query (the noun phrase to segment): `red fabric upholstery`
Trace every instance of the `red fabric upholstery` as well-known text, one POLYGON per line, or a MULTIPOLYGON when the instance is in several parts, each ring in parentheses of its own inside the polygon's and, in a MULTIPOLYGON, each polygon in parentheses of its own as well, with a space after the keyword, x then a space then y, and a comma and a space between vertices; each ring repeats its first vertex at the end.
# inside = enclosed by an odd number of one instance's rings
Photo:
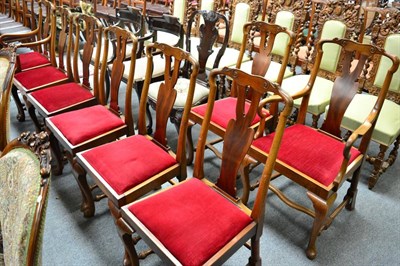
POLYGON ((201 265, 209 259, 243 229, 253 220, 232 203, 226 199, 196 178, 192 178, 187 181, 161 193, 157 194, 142 201, 132 204, 129 209, 167 248, 183 265, 201 265))
POLYGON ((176 160, 164 150, 142 135, 136 135, 125 139, 97 147, 83 153, 82 155, 90 164, 119 195, 141 183, 149 178, 175 164, 176 160))
POLYGON ((48 112, 53 112, 61 109, 93 98, 94 97, 91 92, 83 87, 76 83, 68 83, 64 84, 35 91, 31 93, 31 96, 37 100, 48 112))
POLYGON ((96 105, 90 107, 57 115, 49 118, 71 144, 76 145, 78 144, 105 133, 113 129, 123 126, 124 122, 117 116, 112 113, 105 107, 101 105, 96 105))
POLYGON ((39 68, 30 70, 14 74, 14 78, 19 82, 28 90, 48 84, 62 80, 68 77, 60 70, 52 66, 47 66, 39 68))
MULTIPOLYGON (((211 119, 211 122, 215 123, 223 128, 227 127, 229 120, 236 117, 236 106, 237 98, 232 97, 228 97, 215 101, 211 119)), ((207 108, 207 104, 203 104, 192 108, 192 112, 204 116, 207 108)), ((252 126, 260 121, 260 118, 257 114, 252 122, 252 126)), ((251 104, 246 101, 245 110, 247 112, 251 104)), ((268 112, 265 110, 266 114, 268 112)))
MULTIPOLYGON (((297 124, 287 128, 284 133, 278 155, 278 159, 283 162, 306 174, 310 177, 326 186, 332 184, 340 169, 341 164, 344 158, 343 155, 344 143, 336 140, 326 135, 319 133, 315 130, 306 126, 297 124)), ((258 139, 253 142, 254 146, 268 153, 273 139, 273 134, 258 139)), ((351 152, 350 164, 361 153, 352 147, 351 152)))
POLYGON ((34 67, 38 67, 50 64, 49 60, 42 54, 38 52, 28 52, 30 53, 19 54, 17 58, 17 61, 19 65, 20 70, 23 71, 34 67))

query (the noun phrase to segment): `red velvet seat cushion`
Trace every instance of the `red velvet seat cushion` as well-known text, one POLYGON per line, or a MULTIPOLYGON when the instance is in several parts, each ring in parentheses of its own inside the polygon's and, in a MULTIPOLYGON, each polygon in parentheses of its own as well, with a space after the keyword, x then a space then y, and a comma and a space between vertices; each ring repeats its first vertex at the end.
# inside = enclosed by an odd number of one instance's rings
POLYGON ((129 211, 133 213, 183 265, 202 265, 242 230, 253 221, 253 220, 231 202, 226 199, 196 178, 192 178, 187 181, 165 191, 133 204, 129 207, 129 211))
MULTIPOLYGON (((344 158, 343 155, 344 143, 340 142, 309 127, 297 124, 287 128, 284 133, 278 155, 278 159, 283 162, 304 173, 310 177, 326 186, 331 185, 339 171, 344 158)), ((273 134, 258 139, 253 142, 254 146, 268 153, 273 139, 273 134)), ((357 149, 352 148, 349 163, 361 154, 357 149)))
POLYGON ((123 126, 124 122, 117 116, 112 113, 105 107, 101 105, 96 105, 90 107, 64 113, 48 118, 68 140, 71 144, 76 145, 95 137, 103 134, 113 129, 123 126))
POLYGON ((23 71, 34 67, 38 67, 46 65, 49 65, 50 63, 47 57, 46 57, 42 54, 38 52, 28 52, 30 53, 19 54, 17 58, 17 61, 19 65, 19 68, 23 71))
POLYGON ((90 91, 84 88, 80 85, 72 82, 68 83, 35 91, 31 93, 31 96, 37 100, 48 112, 53 112, 64 108, 93 98, 94 97, 90 91))
POLYGON ((22 72, 16 73, 13 78, 15 79, 28 90, 62 80, 68 77, 60 70, 52 66, 43 67, 22 72))
MULTIPOLYGON (((223 128, 227 127, 229 120, 236 117, 236 106, 237 98, 232 97, 228 97, 215 101, 213 110, 211 118, 211 122, 215 123, 223 128)), ((207 104, 203 104, 192 108, 192 112, 204 116, 207 108, 207 104)), ((260 118, 257 114, 252 122, 252 126, 260 121, 260 118)), ((245 107, 245 111, 247 112, 250 106, 250 103, 246 102, 245 107)))
POLYGON ((135 135, 125 139, 97 147, 83 153, 82 155, 88 162, 119 195, 141 183, 149 178, 175 164, 176 160, 167 152, 142 135, 135 135))

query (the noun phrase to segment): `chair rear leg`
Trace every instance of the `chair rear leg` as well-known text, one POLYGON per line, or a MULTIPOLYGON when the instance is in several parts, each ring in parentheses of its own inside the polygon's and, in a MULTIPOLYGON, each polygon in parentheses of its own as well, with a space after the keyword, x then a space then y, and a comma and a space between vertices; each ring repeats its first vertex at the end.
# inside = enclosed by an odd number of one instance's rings
POLYGON ((36 114, 36 110, 34 106, 30 103, 27 100, 26 104, 28 107, 28 112, 30 117, 34 124, 36 128, 36 131, 39 132, 42 130, 43 130, 43 123, 40 123, 36 114))
POLYGON ((187 161, 187 165, 191 165, 193 164, 194 154, 194 147, 192 133, 192 128, 194 125, 194 123, 193 122, 189 120, 188 122, 189 122, 187 130, 187 135, 186 140, 187 144, 186 145, 187 161))
POLYGON ((257 237, 255 236, 251 238, 251 256, 249 259, 248 265, 255 266, 260 266, 262 265, 262 261, 260 255, 260 242, 259 238, 255 238, 257 237))
POLYGON ((25 121, 25 117, 24 108, 22 103, 19 97, 18 92, 18 88, 14 85, 13 84, 11 92, 18 111, 17 118, 18 121, 21 122, 25 121))
POLYGON ((389 157, 387 161, 389 165, 390 166, 394 164, 392 163, 394 163, 396 159, 398 154, 398 150, 400 145, 400 134, 396 139, 394 143, 394 146, 389 155, 389 157))
POLYGON ((57 139, 52 132, 48 131, 50 144, 51 149, 52 153, 52 157, 54 160, 55 165, 52 166, 52 173, 57 176, 62 174, 64 165, 63 160, 63 156, 59 143, 57 139))
POLYGON ((123 219, 119 219, 115 221, 117 228, 118 233, 124 245, 125 249, 125 253, 123 263, 124 266, 139 266, 139 258, 136 251, 135 246, 135 244, 132 238, 133 231, 126 223, 123 219))

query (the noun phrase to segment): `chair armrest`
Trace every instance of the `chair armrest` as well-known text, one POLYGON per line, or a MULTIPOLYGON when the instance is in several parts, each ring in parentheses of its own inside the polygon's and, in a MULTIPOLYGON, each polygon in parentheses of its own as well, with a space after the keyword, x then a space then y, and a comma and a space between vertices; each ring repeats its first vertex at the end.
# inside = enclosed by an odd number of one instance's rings
POLYGON ((36 35, 37 35, 39 28, 36 28, 35 30, 25 33, 12 33, 4 34, 0 36, 0 45, 4 46, 8 46, 8 43, 5 41, 8 40, 14 40, 19 39, 17 40, 26 39, 32 37, 36 35))

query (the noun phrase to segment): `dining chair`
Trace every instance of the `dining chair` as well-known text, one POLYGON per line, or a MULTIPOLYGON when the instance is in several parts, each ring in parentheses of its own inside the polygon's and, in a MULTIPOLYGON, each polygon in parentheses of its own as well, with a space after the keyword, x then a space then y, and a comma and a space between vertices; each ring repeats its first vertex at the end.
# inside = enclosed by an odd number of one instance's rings
POLYGON ((288 95, 279 89, 279 85, 274 84, 261 77, 249 74, 236 69, 213 69, 210 74, 210 91, 206 118, 202 125, 198 142, 193 177, 178 184, 122 207, 121 213, 122 217, 117 220, 118 232, 125 245, 125 250, 128 255, 127 262, 133 265, 139 265, 139 259, 132 236, 135 232, 160 258, 165 264, 176 265, 221 265, 240 248, 244 245, 250 249, 249 265, 261 265, 260 250, 260 239, 263 229, 267 190, 276 156, 279 150, 280 140, 284 130, 287 116, 291 113, 292 101, 288 95), (274 140, 272 156, 268 158, 262 176, 262 184, 256 198, 252 209, 248 208, 236 197, 235 186, 238 170, 242 161, 253 139, 255 131, 251 127, 251 122, 266 102, 274 103, 278 101, 284 102, 284 108, 281 113, 274 140), (233 81, 233 85, 238 91, 239 99, 236 103, 236 116, 230 120, 227 128, 223 150, 223 156, 219 174, 215 183, 204 177, 204 147, 217 90, 216 80, 219 75, 229 76, 233 81), (248 91, 253 95, 250 108, 246 112, 245 101, 248 91), (263 95, 270 93, 274 95, 261 101, 263 95))
POLYGON ((36 113, 37 112, 44 118, 94 105, 99 103, 99 75, 103 27, 101 23, 96 17, 83 14, 72 14, 67 12, 63 13, 71 18, 72 22, 71 33, 80 38, 69 38, 71 48, 73 52, 66 60, 70 72, 72 72, 73 80, 60 85, 52 86, 31 92, 27 95, 28 111, 31 118, 35 124, 37 130, 43 129, 43 122, 38 120, 36 113), (90 83, 91 73, 93 73, 92 86, 90 83), (91 69, 92 62, 94 66, 92 71, 91 69), (91 61, 94 57, 94 62, 91 61))
MULTIPOLYGON (((312 0, 312 18, 310 30, 308 33, 306 46, 300 48, 297 55, 297 61, 301 61, 300 57, 305 58, 301 67, 302 73, 284 79, 282 83, 282 88, 287 91, 295 98, 297 98, 297 93, 307 85, 316 57, 316 49, 312 47, 320 40, 339 38, 346 38, 354 40, 356 34, 360 29, 360 20, 358 14, 360 6, 354 3, 345 1, 335 1, 337 0, 328 1, 312 0)), ((325 55, 319 68, 319 74, 314 85, 308 104, 308 111, 312 116, 313 122, 313 126, 317 128, 319 119, 324 112, 331 96, 333 85, 333 80, 340 75, 343 55, 337 46, 330 48, 328 44, 325 49, 331 49, 325 55)), ((292 121, 295 121, 296 114, 300 105, 301 99, 295 99, 295 112, 292 121)))
MULTIPOLYGON (((337 39, 330 40, 321 40, 316 47, 317 55, 314 66, 308 83, 297 97, 303 97, 296 124, 286 128, 282 140, 280 151, 276 159, 275 170, 282 176, 279 178, 288 178, 304 190, 311 201, 313 210, 297 202, 293 197, 289 198, 279 187, 271 183, 270 188, 285 204, 312 217, 313 221, 306 253, 308 259, 314 259, 317 255, 316 241, 318 236, 331 225, 334 219, 343 209, 354 210, 356 201, 357 188, 370 139, 380 113, 393 76, 399 66, 399 59, 380 48, 370 45, 362 44, 346 39, 337 39), (359 79, 367 59, 375 56, 387 58, 389 67, 383 80, 383 85, 365 120, 353 132, 346 140, 342 139, 340 125, 344 114, 357 93, 359 85, 359 79), (319 68, 323 62, 323 54, 330 51, 333 46, 339 46, 344 53, 342 69, 342 74, 335 79, 330 100, 330 107, 321 128, 317 129, 304 125, 307 111, 307 104, 311 97, 311 91, 318 75, 319 68), (335 203, 337 197, 340 192, 346 193, 342 202, 335 203), (355 66, 350 66, 357 53, 361 55, 355 66), (323 49, 326 45, 331 46, 328 50, 323 49), (343 186, 349 180, 350 186, 343 186), (347 193, 343 190, 348 187, 347 193)), ((245 194, 250 190, 249 177, 250 168, 255 164, 264 162, 269 155, 273 135, 262 136, 263 128, 259 127, 258 136, 254 141, 249 151, 249 157, 245 160, 242 171, 245 194)), ((336 237, 340 234, 340 225, 331 230, 337 230, 336 237)), ((244 202, 246 202, 248 195, 244 195, 244 202)), ((338 236, 334 241, 341 241, 338 236)))
POLYGON ((55 168, 53 167, 55 174, 61 174, 63 169, 63 154, 60 148, 61 145, 73 169, 73 173, 78 183, 82 193, 83 199, 81 209, 85 216, 92 216, 92 207, 89 205, 92 199, 91 193, 85 178, 86 174, 82 168, 76 161, 76 153, 113 141, 121 137, 133 134, 134 130, 132 108, 132 97, 133 79, 135 68, 135 56, 131 57, 131 61, 128 81, 124 92, 119 98, 119 93, 121 89, 122 76, 127 44, 129 42, 133 43, 131 52, 134 55, 137 48, 137 39, 132 33, 120 28, 116 26, 111 26, 104 29, 103 33, 105 40, 103 48, 103 57, 100 66, 98 97, 99 104, 84 108, 63 113, 46 118, 45 121, 46 130, 49 132, 51 148, 54 155, 55 168), (111 91, 109 99, 105 99, 104 92, 105 75, 107 68, 108 38, 115 38, 118 53, 116 55, 110 77, 111 91), (123 102, 126 107, 122 109, 119 104, 123 102))
MULTIPOLYGON (((379 144, 379 150, 378 154, 369 154, 366 158, 367 162, 373 165, 373 169, 368 180, 368 186, 371 190, 375 185, 380 177, 396 160, 400 141, 400 121, 399 117, 400 109, 400 70, 397 70, 394 74, 390 84, 388 93, 383 105, 382 110, 371 137, 372 141, 379 144), (387 151, 393 143, 393 147, 388 156, 385 156, 387 151)), ((368 66, 365 70, 365 74, 362 80, 362 90, 354 98, 345 113, 342 120, 341 126, 349 131, 349 134, 357 128, 364 121, 383 87, 386 74, 391 65, 389 60, 384 57, 380 58, 376 58, 372 61, 368 62, 368 66)), ((375 25, 371 35, 371 39, 372 43, 381 48, 385 49, 385 51, 400 58, 400 50, 398 46, 400 39, 400 32, 398 26, 400 22, 400 11, 396 10, 397 16, 386 16, 383 22, 375 25)))
MULTIPOLYGON (((13 98, 16 104, 18 111, 17 119, 20 121, 25 121, 25 114, 23 105, 19 97, 18 92, 23 98, 25 100, 28 94, 34 91, 42 89, 50 86, 54 86, 73 81, 73 75, 69 61, 71 54, 71 46, 72 40, 69 36, 71 33, 70 27, 72 27, 71 11, 67 8, 59 7, 57 11, 60 15, 61 25, 61 29, 59 29, 57 37, 57 45, 55 42, 55 37, 51 42, 50 49, 55 50, 50 53, 58 54, 56 60, 50 60, 52 64, 38 68, 34 68, 29 70, 16 73, 14 77, 14 85, 12 91, 13 98)), ((53 36, 56 37, 55 28, 53 28, 53 36)))
MULTIPOLYGON (((138 117, 138 133, 126 138, 103 145, 94 148, 77 154, 77 161, 81 166, 91 177, 107 197, 112 215, 117 220, 120 216, 119 211, 122 206, 133 201, 158 188, 163 184, 176 177, 178 181, 184 180, 187 174, 185 154, 186 134, 188 115, 194 95, 196 77, 198 72, 198 65, 196 60, 188 53, 179 48, 173 47, 166 44, 152 43, 146 47, 148 58, 145 82, 140 103, 138 117), (193 71, 190 77, 190 84, 187 92, 188 98, 182 116, 181 126, 179 132, 176 149, 170 148, 176 136, 167 136, 168 118, 177 94, 174 88, 177 81, 179 69, 176 65, 184 62, 193 65, 193 71), (165 82, 161 83, 157 101, 154 135, 147 134, 146 117, 146 104, 152 72, 153 55, 154 50, 160 51, 165 59, 165 67, 168 71, 164 73, 165 82)), ((95 207, 92 201, 91 206, 95 207)))
MULTIPOLYGON (((240 69, 244 55, 247 50, 249 37, 252 31, 258 31, 261 37, 261 43, 259 53, 254 53, 253 61, 251 59, 252 66, 247 66, 242 70, 248 73, 264 77, 271 76, 272 72, 276 71, 275 78, 270 82, 282 82, 289 57, 290 47, 293 40, 293 33, 284 28, 277 25, 255 20, 254 22, 246 23, 243 28, 243 36, 241 48, 236 67, 240 69), (280 33, 284 34, 289 37, 289 41, 285 47, 281 47, 285 54, 282 63, 279 67, 281 69, 276 69, 268 73, 269 69, 272 65, 271 61, 272 51, 275 44, 276 38, 280 33)), ((215 153, 218 157, 222 157, 219 151, 214 145, 224 140, 225 131, 230 119, 235 116, 235 102, 237 101, 236 92, 233 87, 226 85, 232 81, 229 78, 226 82, 220 81, 219 91, 211 119, 210 130, 219 137, 206 143, 207 147, 215 153), (229 96, 225 97, 227 91, 229 96)), ((205 117, 208 103, 204 103, 193 108, 190 117, 191 124, 189 128, 188 145, 188 164, 193 157, 193 143, 191 135, 192 126, 196 124, 201 124, 205 117)), ((273 110, 271 114, 270 110, 264 109, 264 112, 270 114, 264 119, 271 120, 271 124, 273 124, 272 120, 277 119, 276 114, 271 116, 278 110, 273 110)), ((258 114, 252 122, 252 126, 254 129, 258 127, 261 119, 258 114)), ((249 102, 245 103, 250 106, 249 102)))
POLYGON ((3 248, 0 255, 0 264, 5 265, 41 265, 42 238, 44 232, 45 216, 48 199, 48 194, 50 186, 50 163, 51 159, 48 140, 48 136, 43 132, 38 134, 34 133, 30 134, 25 132, 19 138, 12 141, 8 144, 0 155, 0 178, 1 182, 0 191, 0 239, 2 239, 1 245, 3 248))

